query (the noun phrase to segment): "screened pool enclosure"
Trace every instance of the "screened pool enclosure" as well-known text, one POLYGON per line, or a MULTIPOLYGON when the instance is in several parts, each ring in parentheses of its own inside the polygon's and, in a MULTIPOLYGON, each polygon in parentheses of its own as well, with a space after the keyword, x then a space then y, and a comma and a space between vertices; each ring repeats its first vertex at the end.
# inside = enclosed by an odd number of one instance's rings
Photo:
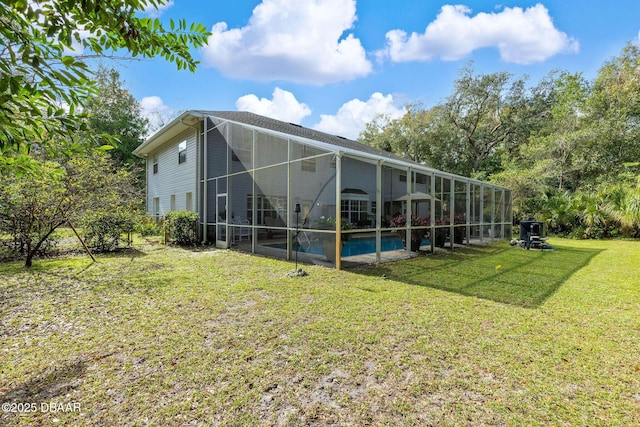
MULTIPOLYGON (((436 170, 350 140, 245 112, 190 112, 184 113, 178 125, 188 124, 194 129, 196 194, 202 240, 224 248, 233 247, 242 250, 292 260, 296 253, 300 261, 340 267, 352 263, 369 263, 411 256, 420 251, 429 252, 473 244, 511 238, 512 230, 511 192, 505 188, 436 170), (184 118, 192 118, 192 125, 184 118)), ((148 199, 150 205, 159 189, 150 184, 148 199)), ((165 142, 179 144, 183 137, 173 138, 169 132, 165 142)), ((152 147, 147 148, 147 157, 153 153, 152 147)), ((148 182, 154 175, 148 171, 148 182)))

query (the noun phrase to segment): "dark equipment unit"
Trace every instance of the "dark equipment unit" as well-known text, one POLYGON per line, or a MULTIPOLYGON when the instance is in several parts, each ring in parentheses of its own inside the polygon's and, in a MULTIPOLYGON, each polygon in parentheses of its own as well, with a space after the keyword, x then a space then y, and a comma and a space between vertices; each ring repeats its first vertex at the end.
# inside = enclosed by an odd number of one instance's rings
POLYGON ((544 222, 535 221, 531 218, 529 218, 520 222, 520 233, 519 240, 515 241, 512 241, 512 245, 518 245, 528 250, 532 248, 537 249, 550 249, 549 245, 546 244, 546 237, 544 237, 544 222))

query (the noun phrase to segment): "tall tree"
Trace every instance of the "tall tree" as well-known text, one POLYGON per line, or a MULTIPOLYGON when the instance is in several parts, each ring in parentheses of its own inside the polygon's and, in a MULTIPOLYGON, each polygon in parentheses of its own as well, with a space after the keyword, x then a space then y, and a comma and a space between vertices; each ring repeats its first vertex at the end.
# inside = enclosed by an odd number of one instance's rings
POLYGON ((489 158, 496 153, 497 149, 503 146, 514 131, 513 127, 505 126, 505 115, 509 101, 514 104, 522 94, 523 82, 517 81, 511 82, 512 76, 506 72, 498 72, 490 74, 476 74, 470 64, 462 70, 461 75, 454 83, 454 92, 447 100, 444 106, 447 112, 448 116, 456 131, 452 138, 465 144, 473 161, 472 167, 474 172, 478 172, 489 158))
POLYGON ((581 175, 581 165, 576 156, 580 151, 585 139, 584 125, 586 114, 586 102, 590 93, 590 83, 579 73, 561 72, 554 82, 554 88, 553 101, 545 124, 533 137, 530 144, 523 146, 522 153, 526 162, 532 170, 546 180, 547 185, 562 190, 567 188, 574 189, 578 187, 581 175))
POLYGON ((169 0, 5 0, 0 3, 0 154, 0 171, 20 172, 38 164, 32 162, 28 152, 34 147, 50 152, 73 153, 84 149, 76 139, 78 130, 86 130, 85 116, 79 112, 94 88, 86 59, 124 53, 136 57, 162 57, 174 63, 180 69, 194 70, 198 63, 191 55, 190 48, 204 45, 209 34, 203 25, 171 20, 168 31, 159 19, 144 18, 138 15, 149 5, 156 8, 166 5, 169 0))
POLYGON ((615 176, 624 169, 625 162, 637 162, 640 158, 640 45, 628 43, 620 55, 605 63, 601 69, 593 84, 593 90, 587 102, 589 119, 589 125, 586 131, 590 133, 584 142, 581 160, 584 164, 585 176, 592 180, 603 174, 615 176))
POLYGON ((108 151, 117 166, 142 166, 141 159, 133 155, 133 150, 143 142, 149 121, 142 116, 139 103, 135 99, 124 87, 124 83, 120 78, 118 71, 101 66, 96 70, 95 77, 97 89, 95 94, 87 100, 84 111, 88 114, 89 131, 98 134, 106 134, 119 138, 115 149, 108 151))
POLYGON ((502 154, 516 152, 519 146, 527 142, 532 129, 540 127, 541 117, 547 104, 543 90, 529 92, 526 88, 524 79, 513 80, 509 73, 503 72, 477 76, 470 65, 461 71, 461 76, 455 83, 454 93, 443 103, 425 110, 420 104, 410 105, 402 118, 394 120, 376 120, 368 124, 359 139, 363 142, 393 152, 442 170, 463 175, 484 178, 501 169, 502 154))

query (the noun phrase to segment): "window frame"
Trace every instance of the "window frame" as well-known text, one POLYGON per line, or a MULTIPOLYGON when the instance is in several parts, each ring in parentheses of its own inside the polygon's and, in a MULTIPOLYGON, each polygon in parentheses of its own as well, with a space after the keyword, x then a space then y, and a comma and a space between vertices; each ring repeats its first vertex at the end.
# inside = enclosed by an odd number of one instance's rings
POLYGON ((186 139, 178 144, 178 164, 186 163, 187 159, 187 144, 186 139))

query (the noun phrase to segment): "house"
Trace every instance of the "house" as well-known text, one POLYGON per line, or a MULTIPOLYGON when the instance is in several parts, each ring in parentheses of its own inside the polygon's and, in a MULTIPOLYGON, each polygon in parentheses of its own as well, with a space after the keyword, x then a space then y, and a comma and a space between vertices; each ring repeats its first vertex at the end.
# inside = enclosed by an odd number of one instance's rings
POLYGON ((374 262, 400 256, 409 256, 417 250, 427 251, 510 238, 512 231, 511 193, 508 189, 465 177, 449 174, 348 139, 246 112, 187 110, 139 146, 133 153, 146 159, 146 201, 148 213, 158 219, 170 210, 191 210, 199 213, 199 230, 202 241, 223 248, 231 247, 288 259, 300 255, 304 261, 329 264, 338 268, 349 262, 374 262))

